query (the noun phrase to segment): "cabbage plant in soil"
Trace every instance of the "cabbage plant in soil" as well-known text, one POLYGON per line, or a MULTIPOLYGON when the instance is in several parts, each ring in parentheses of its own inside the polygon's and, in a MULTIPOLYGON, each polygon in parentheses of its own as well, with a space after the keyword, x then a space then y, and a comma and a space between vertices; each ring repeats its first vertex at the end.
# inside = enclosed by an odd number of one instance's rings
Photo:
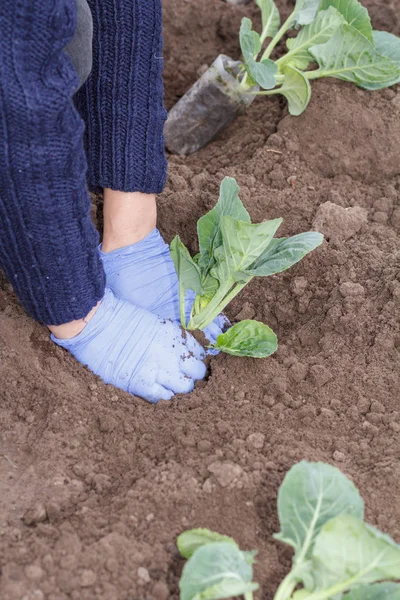
MULTIPOLYGON (((282 222, 282 218, 252 224, 248 213, 239 197, 239 188, 235 179, 226 177, 221 184, 219 201, 212 210, 199 219, 197 225, 199 252, 193 258, 177 235, 171 243, 171 253, 179 280, 181 326, 189 330, 204 330, 225 308, 234 297, 255 277, 265 277, 284 271, 299 261, 323 242, 323 235, 317 232, 305 232, 286 238, 278 238, 274 236, 282 222), (188 298, 192 303, 188 319, 186 309, 188 298)), ((229 328, 226 332, 219 335, 215 344, 209 347, 234 355, 260 358, 270 356, 277 348, 277 339, 275 333, 265 324, 251 320, 244 320, 229 328)))
POLYGON ((250 19, 242 18, 239 37, 243 60, 239 63, 221 55, 204 75, 181 99, 170 112, 165 130, 166 143, 170 151, 185 154, 193 152, 205 145, 258 95, 269 95, 281 94, 287 99, 289 112, 296 117, 308 107, 311 96, 311 81, 322 78, 335 78, 350 82, 367 90, 375 90, 394 85, 400 81, 400 39, 391 33, 373 30, 367 9, 356 0, 296 0, 293 11, 283 24, 275 0, 256 0, 262 14, 262 27, 260 32, 255 31, 250 19), (274 60, 273 53, 277 45, 289 31, 298 33, 286 41, 287 51, 280 57, 274 60))
MULTIPOLYGON (((394 582, 400 579, 400 547, 390 537, 364 521, 364 503, 356 487, 340 470, 328 464, 302 461, 289 470, 278 492, 278 512, 281 531, 273 537, 279 541, 292 547, 294 551, 292 567, 277 589, 274 600, 400 600, 400 584, 394 582)), ((181 555, 189 561, 184 566, 180 583, 180 600, 216 600, 241 596, 246 600, 252 600, 259 587, 253 580, 253 566, 257 552, 242 551, 234 539, 205 529, 194 529, 183 533, 178 537, 177 544, 181 555)))
POLYGON ((250 19, 244 18, 241 23, 240 41, 244 62, 245 74, 241 81, 241 87, 246 90, 258 84, 262 91, 257 93, 262 95, 283 94, 287 99, 289 112, 296 117, 305 110, 311 98, 310 80, 331 77, 354 83, 360 87, 371 90, 391 86, 400 81, 400 39, 387 32, 373 31, 367 9, 356 0, 297 0, 293 11, 282 25, 279 13, 274 0, 256 0, 262 11, 262 30, 260 34, 254 31, 250 19), (287 52, 275 61, 270 58, 274 49, 288 30, 301 28, 296 37, 287 39, 287 52), (264 42, 270 40, 264 49, 264 42))

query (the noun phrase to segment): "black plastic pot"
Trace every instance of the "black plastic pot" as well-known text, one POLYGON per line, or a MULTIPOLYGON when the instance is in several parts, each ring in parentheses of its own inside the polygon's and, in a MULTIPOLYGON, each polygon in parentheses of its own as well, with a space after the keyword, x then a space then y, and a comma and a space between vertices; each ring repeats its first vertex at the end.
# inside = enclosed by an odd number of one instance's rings
MULTIPOLYGON (((164 134, 167 149, 172 153, 186 155, 193 153, 207 144, 251 104, 256 96, 248 91, 243 91, 236 77, 240 71, 242 64, 224 55, 219 55, 216 60, 170 111, 165 125, 164 134)), ((257 91, 256 87, 251 91, 257 91)))

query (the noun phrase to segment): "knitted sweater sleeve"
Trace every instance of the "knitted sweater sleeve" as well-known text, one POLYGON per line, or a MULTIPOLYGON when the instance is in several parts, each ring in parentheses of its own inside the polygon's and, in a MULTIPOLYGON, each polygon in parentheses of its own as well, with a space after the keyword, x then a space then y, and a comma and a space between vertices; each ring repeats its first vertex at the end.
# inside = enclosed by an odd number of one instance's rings
POLYGON ((86 186, 86 162, 83 145, 83 123, 73 104, 72 98, 78 84, 77 75, 63 49, 74 33, 76 17, 76 0, 7 0, 0 5, 0 264, 25 307, 32 316, 43 323, 55 325, 84 317, 104 294, 104 274, 97 251, 98 235, 90 220, 90 200, 86 186))
POLYGON ((164 148, 163 129, 166 116, 163 100, 162 16, 161 11, 161 0, 88 0, 93 16, 93 65, 91 75, 76 96, 76 104, 86 123, 86 145, 88 161, 88 184, 93 189, 105 187, 127 192, 138 191, 149 193, 160 193, 164 187, 166 176, 166 161, 164 148))

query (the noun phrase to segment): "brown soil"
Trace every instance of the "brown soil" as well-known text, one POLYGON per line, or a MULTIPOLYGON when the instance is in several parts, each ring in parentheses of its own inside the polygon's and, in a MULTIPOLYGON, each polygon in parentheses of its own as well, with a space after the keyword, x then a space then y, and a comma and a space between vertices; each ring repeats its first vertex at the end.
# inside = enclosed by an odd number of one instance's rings
MULTIPOLYGON (((211 361, 210 377, 191 395, 153 406, 102 383, 60 348, 50 342, 47 331, 24 315, 8 283, 0 278, 0 376, 1 380, 0 471, 0 563, 2 567, 1 600, 177 600, 181 563, 173 542, 183 529, 201 525, 235 536, 243 548, 260 550, 255 576, 263 588, 258 598, 268 600, 290 564, 290 553, 271 539, 277 529, 276 494, 285 472, 299 459, 323 460, 337 465, 357 483, 366 501, 368 519, 400 541, 400 408, 399 404, 400 212, 400 88, 370 93, 333 81, 314 84, 310 108, 299 118, 289 117, 281 100, 259 100, 210 146, 189 158, 171 157, 169 183, 160 200, 160 228, 168 240, 178 231, 194 251, 196 219, 216 201, 220 180, 227 174, 238 178, 242 197, 254 220, 284 216, 283 234, 293 234, 317 226, 322 229, 328 239, 320 249, 289 272, 252 283, 230 307, 230 316, 253 317, 272 325, 281 341, 279 351, 268 360, 239 359, 221 355, 211 361), (265 435, 263 448, 254 446, 254 432, 265 435)), ((222 52, 239 56, 236 31, 242 15, 256 13, 254 6, 232 7, 219 0, 164 0, 166 39, 166 93, 169 107, 196 78, 196 70, 222 52)), ((399 31, 400 0, 368 2, 376 27, 399 31)), ((290 2, 280 2, 287 13, 290 2)))

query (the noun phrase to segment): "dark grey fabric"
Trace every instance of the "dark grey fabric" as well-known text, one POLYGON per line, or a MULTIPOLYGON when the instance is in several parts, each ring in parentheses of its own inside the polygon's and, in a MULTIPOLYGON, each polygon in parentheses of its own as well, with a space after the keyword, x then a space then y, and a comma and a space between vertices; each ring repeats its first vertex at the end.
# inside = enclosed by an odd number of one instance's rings
POLYGON ((77 8, 77 24, 74 36, 65 49, 71 60, 75 69, 78 73, 81 87, 88 77, 92 68, 92 51, 93 29, 93 23, 91 11, 86 0, 76 0, 77 8))

